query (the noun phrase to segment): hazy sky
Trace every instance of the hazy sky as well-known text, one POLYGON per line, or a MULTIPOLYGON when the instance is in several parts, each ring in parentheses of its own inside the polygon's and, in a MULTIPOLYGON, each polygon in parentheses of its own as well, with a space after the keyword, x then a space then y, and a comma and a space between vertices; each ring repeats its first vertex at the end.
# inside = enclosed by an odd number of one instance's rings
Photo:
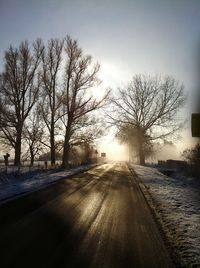
POLYGON ((115 88, 128 82, 134 74, 139 73, 153 74, 155 73, 172 75, 177 79, 184 83, 188 94, 188 105, 183 115, 190 117, 190 111, 196 111, 195 105, 195 101, 198 90, 198 81, 197 70, 200 48, 200 0, 92 0, 0 0, 0 66, 2 70, 4 50, 11 44, 17 46, 21 40, 27 39, 33 42, 37 37, 41 37, 46 40, 52 37, 63 37, 70 33, 72 38, 78 39, 80 45, 84 51, 90 54, 101 63, 101 78, 105 81, 103 85, 115 88))

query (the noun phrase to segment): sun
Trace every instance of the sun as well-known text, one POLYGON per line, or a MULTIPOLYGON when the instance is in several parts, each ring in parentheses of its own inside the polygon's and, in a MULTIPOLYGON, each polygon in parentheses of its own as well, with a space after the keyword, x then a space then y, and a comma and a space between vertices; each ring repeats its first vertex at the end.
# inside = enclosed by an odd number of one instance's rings
POLYGON ((103 87, 99 86, 100 87, 93 88, 91 91, 92 96, 98 101, 102 99, 104 96, 106 92, 106 91, 103 87))

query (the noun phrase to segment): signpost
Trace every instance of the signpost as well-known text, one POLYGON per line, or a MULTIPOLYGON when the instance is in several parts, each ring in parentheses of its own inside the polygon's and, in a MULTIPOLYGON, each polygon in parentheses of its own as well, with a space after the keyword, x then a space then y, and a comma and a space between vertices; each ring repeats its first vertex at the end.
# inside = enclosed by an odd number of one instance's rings
POLYGON ((200 137, 200 113, 193 113, 191 119, 191 125, 192 137, 200 137))

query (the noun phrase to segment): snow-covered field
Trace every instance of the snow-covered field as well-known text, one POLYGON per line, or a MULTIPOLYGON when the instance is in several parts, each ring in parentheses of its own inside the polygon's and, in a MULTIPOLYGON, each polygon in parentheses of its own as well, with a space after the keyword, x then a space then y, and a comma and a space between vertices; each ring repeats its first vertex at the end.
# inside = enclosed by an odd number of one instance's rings
POLYGON ((200 267, 200 179, 189 178, 179 174, 172 178, 164 175, 154 168, 146 167, 135 165, 131 165, 138 176, 142 180, 141 187, 145 194, 150 205, 156 214, 158 219, 162 226, 165 234, 169 241, 172 249, 181 263, 181 267, 200 267))
POLYGON ((37 170, 30 172, 29 171, 25 169, 23 170, 21 175, 17 176, 14 176, 8 172, 7 176, 0 174, 0 203, 3 203, 11 199, 13 199, 25 194, 41 189, 52 183, 53 183, 59 180, 78 173, 82 171, 85 171, 95 166, 96 166, 96 164, 92 164, 90 165, 86 165, 64 171, 59 171, 55 172, 55 170, 49 170, 37 171, 37 170))

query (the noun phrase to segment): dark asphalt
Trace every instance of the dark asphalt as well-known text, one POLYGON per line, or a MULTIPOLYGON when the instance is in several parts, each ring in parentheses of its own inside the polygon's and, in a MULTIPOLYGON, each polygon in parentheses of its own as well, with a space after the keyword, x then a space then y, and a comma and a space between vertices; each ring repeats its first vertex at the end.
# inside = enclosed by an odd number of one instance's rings
POLYGON ((36 267, 92 267, 96 268, 131 267, 155 267, 164 268, 173 266, 155 222, 135 179, 124 163, 104 165, 69 179, 60 182, 48 188, 0 206, 0 267, 36 267))

